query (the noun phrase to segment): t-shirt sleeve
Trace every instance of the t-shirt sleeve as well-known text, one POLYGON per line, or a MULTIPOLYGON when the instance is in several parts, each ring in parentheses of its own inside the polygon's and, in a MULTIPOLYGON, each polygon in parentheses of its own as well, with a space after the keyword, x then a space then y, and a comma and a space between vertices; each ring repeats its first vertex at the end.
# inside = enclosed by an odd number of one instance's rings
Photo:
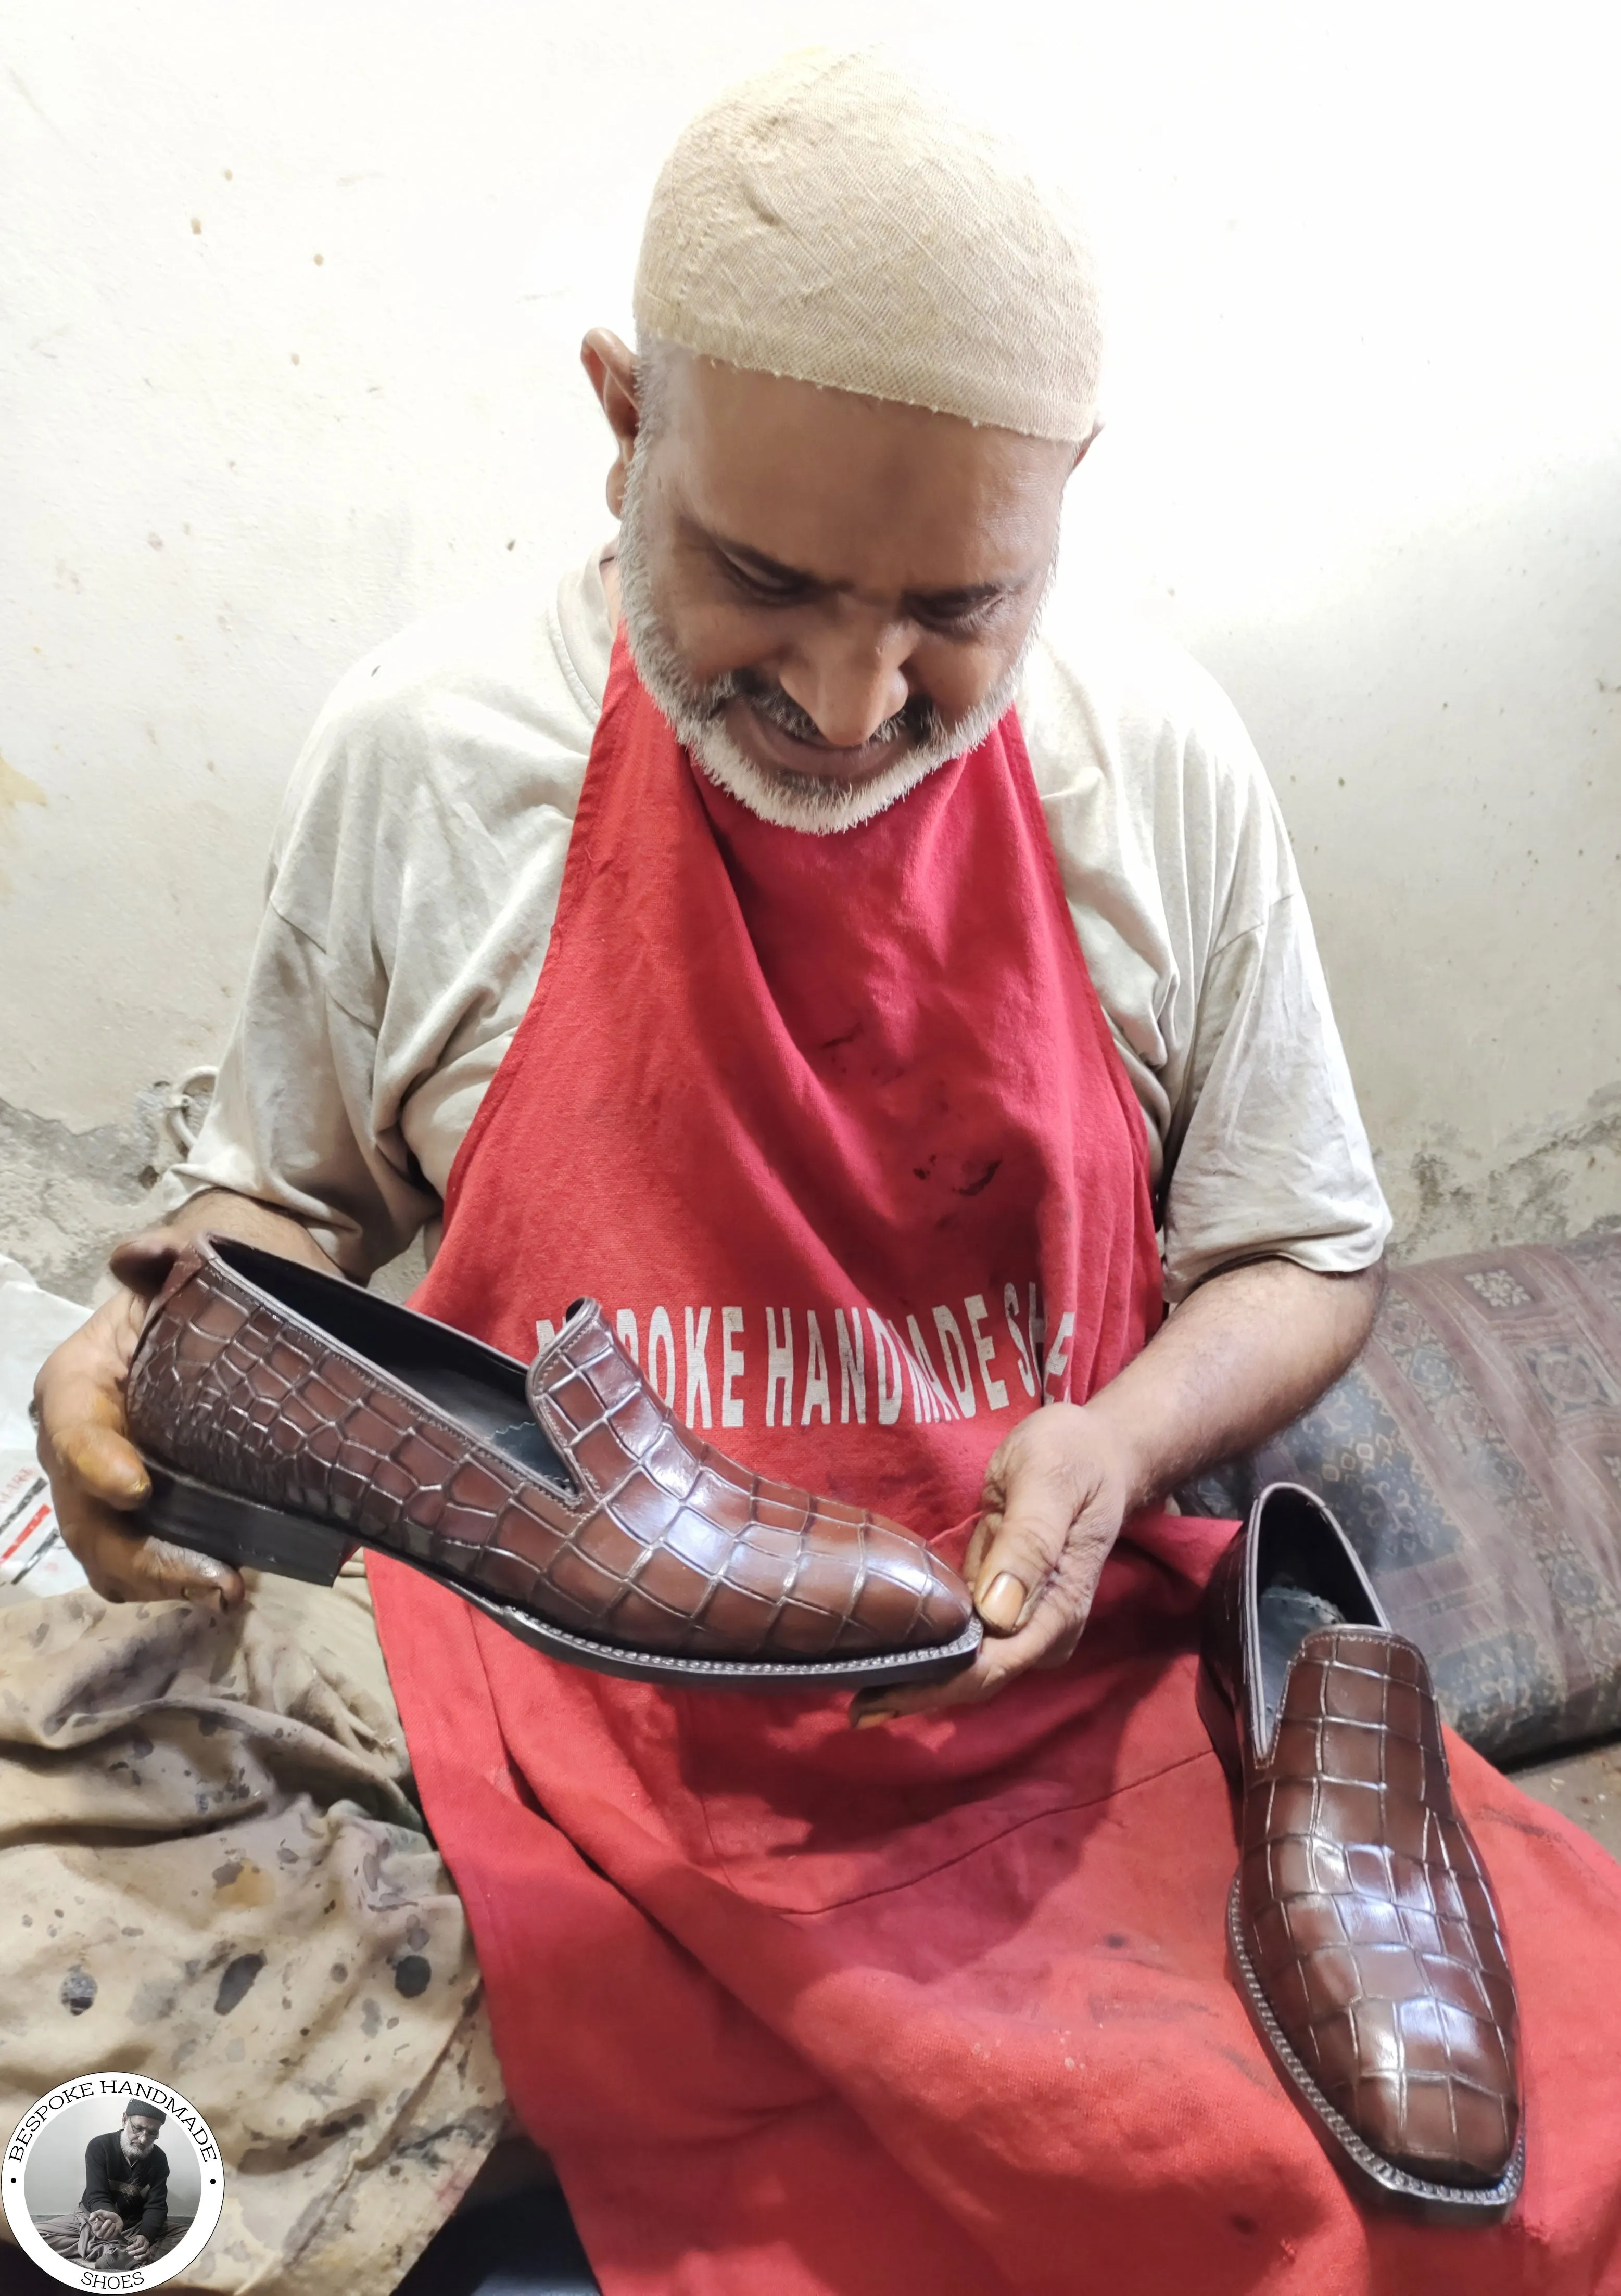
POLYGON ((1241 1260, 1281 1256, 1320 1273, 1351 1273, 1378 1261, 1390 1226, 1329 999, 1281 811, 1245 726, 1215 680, 1156 632, 1093 611, 1057 612, 1027 667, 1020 714, 1082 955, 1143 1112, 1168 1300, 1173 1305, 1209 1275, 1241 1260))
POLYGON ((415 1166, 380 1077, 379 1035, 388 1018, 400 882, 408 868, 408 807, 399 800, 425 744, 410 709, 378 703, 365 663, 343 681, 318 720, 292 776, 274 841, 267 898, 235 1021, 222 1056, 213 1099, 193 1149, 160 1183, 159 1205, 170 1212, 203 1189, 218 1188, 255 1199, 299 1218, 347 1275, 360 1281, 404 1250, 439 1208, 439 1197, 415 1166))
POLYGON ((374 1029, 335 1000, 325 952, 271 902, 262 918, 238 1015, 223 1054, 212 1101, 193 1147, 161 1184, 163 1208, 171 1211, 204 1189, 222 1189, 255 1199, 299 1218, 345 1273, 359 1282, 403 1250, 439 1208, 439 1198, 415 1169, 397 1131, 381 1141, 372 1128, 378 1041, 374 1029))
POLYGON ((274 841, 266 907, 210 1110, 193 1150, 160 1185, 169 1209, 207 1186, 254 1197, 300 1218, 349 1275, 364 1281, 437 1218, 460 1139, 530 998, 549 936, 597 709, 568 664, 566 643, 547 599, 523 590, 429 617, 355 665, 323 709, 293 774, 274 841))
POLYGON ((1251 1258, 1280 1257, 1319 1273, 1351 1273, 1378 1262, 1391 1226, 1332 1010, 1304 899, 1296 884, 1280 893, 1263 917, 1215 947, 1204 973, 1182 1092, 1173 1116, 1162 1210, 1167 1297, 1174 1303, 1217 1269, 1251 1258))
POLYGON ((1152 916, 1163 934, 1146 937, 1157 959, 1158 1082, 1164 1109, 1158 1196, 1167 1301, 1174 1305, 1213 1273, 1246 1260, 1280 1257, 1321 1274, 1353 1274, 1378 1261, 1391 1228, 1281 810, 1248 733, 1230 701, 1206 674, 1185 660, 1164 666, 1158 687, 1167 712, 1160 731, 1150 716, 1127 754, 1144 757, 1152 851, 1152 916))

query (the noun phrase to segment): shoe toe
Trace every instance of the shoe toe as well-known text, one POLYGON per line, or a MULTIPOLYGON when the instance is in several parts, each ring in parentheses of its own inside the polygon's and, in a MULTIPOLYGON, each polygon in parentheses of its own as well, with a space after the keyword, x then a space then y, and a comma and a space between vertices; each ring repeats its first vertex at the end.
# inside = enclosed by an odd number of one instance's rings
POLYGON ((938 1647, 957 1639, 972 1616, 972 1599, 961 1578, 909 1531, 885 1519, 868 1516, 862 1527, 849 1615, 850 1645, 892 1651, 938 1647))
POLYGON ((1379 2049, 1376 2062, 1361 2068, 1340 2108, 1370 2149, 1404 2172, 1439 2184, 1467 2188, 1485 2188, 1498 2182, 1507 2169, 1518 2134, 1515 2078, 1493 2026, 1410 2013, 1399 2023, 1413 2029, 1399 2035, 1395 2050, 1379 2049))
POLYGON ((957 1571, 930 1554, 930 1585, 919 1611, 912 1641, 917 1646, 935 1647, 956 1640, 969 1627, 974 1616, 973 1598, 967 1587, 957 1571))
MULTIPOLYGON (((1508 2168, 1518 2134, 1515 2004, 1495 1930, 1453 1935, 1451 1953, 1418 1950, 1395 1940, 1419 1923, 1411 1909, 1372 1899, 1333 1905, 1304 1893, 1280 1903, 1240 1905, 1247 1952, 1286 2042, 1320 2095, 1374 2155, 1408 2175, 1445 2186, 1484 2189, 1498 2183, 1508 2168)), ((1252 1865, 1247 1880, 1288 1864, 1276 1856, 1252 1865)))
POLYGON ((1510 2101, 1488 2095, 1440 2076, 1419 2083, 1382 2079, 1362 2091, 1357 2112, 1345 2116, 1371 2151, 1408 2175, 1444 2185, 1467 2189, 1486 2188, 1501 2181, 1511 2157, 1517 2131, 1510 2101))

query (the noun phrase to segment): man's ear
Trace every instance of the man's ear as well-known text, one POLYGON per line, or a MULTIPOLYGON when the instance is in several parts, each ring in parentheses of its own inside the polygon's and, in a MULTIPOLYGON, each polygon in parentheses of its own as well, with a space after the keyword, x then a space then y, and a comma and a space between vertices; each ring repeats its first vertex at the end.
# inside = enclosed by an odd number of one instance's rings
POLYGON ((617 451, 607 478, 606 493, 609 510, 616 519, 621 515, 627 472, 639 428, 639 411, 636 395, 635 357, 623 341, 609 330, 598 328, 588 331, 581 345, 580 360, 615 438, 617 451))

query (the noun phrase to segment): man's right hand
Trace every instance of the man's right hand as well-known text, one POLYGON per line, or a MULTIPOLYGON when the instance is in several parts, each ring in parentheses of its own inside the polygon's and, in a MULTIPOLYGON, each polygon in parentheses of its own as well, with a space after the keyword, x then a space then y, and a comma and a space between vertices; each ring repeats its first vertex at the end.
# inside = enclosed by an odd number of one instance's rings
MULTIPOLYGON (((62 1538, 98 1593, 118 1601, 189 1596, 230 1608, 242 1600, 243 1581, 232 1567, 148 1534, 136 1518, 151 1490, 146 1470, 127 1435, 124 1393, 129 1365, 144 1318, 147 1301, 136 1290, 124 1284, 45 1359, 36 1382, 35 1398, 39 1427, 38 1456, 52 1485, 53 1500, 62 1538)), ((143 1243, 178 1245, 184 1239, 160 1229, 141 1240, 143 1243)))
POLYGON ((104 2210, 93 2214, 90 2219, 89 2228, 92 2237, 99 2241, 107 2241, 121 2234, 123 2230, 122 2219, 115 2211, 104 2210))
POLYGON ((128 1439, 124 1389, 150 1299, 160 1286, 177 1250, 198 1230, 213 1227, 333 1274, 333 1265, 299 1222, 248 1200, 217 1192, 193 1200, 173 1225, 148 1231, 119 1248, 112 1261, 120 1286, 42 1365, 35 1387, 39 1460, 49 1479, 62 1536, 99 1595, 116 1601, 189 1597, 232 1609, 243 1599, 243 1582, 234 1567, 149 1534, 138 1519, 151 1488, 140 1456, 128 1439))

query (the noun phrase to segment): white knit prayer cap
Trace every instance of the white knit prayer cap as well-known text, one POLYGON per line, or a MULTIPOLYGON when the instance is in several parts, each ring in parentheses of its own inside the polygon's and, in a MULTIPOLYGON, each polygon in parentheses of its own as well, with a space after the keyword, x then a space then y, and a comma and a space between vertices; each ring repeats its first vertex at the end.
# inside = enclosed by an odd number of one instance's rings
POLYGON ((724 94, 684 129, 658 178, 643 236, 633 302, 639 342, 667 341, 731 365, 926 408, 1038 438, 1083 441, 1095 422, 1100 339, 1096 270, 1084 233, 1058 194, 1039 185, 1019 150, 956 111, 940 94, 877 50, 801 52, 724 94))

